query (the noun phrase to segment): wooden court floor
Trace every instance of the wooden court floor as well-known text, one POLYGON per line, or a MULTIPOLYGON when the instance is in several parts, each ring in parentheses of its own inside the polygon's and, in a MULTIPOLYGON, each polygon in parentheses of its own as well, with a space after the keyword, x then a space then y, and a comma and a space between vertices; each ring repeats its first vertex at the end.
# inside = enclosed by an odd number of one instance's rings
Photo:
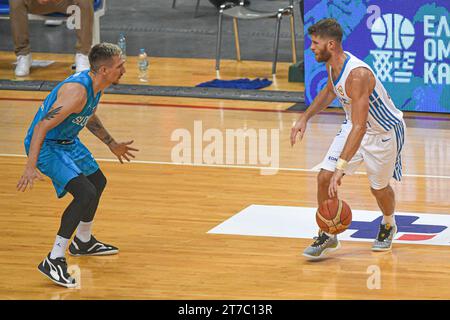
MULTIPOLYGON (((39 96, 29 92, 0 91, 0 169, 0 299, 450 299, 450 251, 448 246, 396 244, 391 253, 374 253, 370 251, 370 243, 343 241, 343 247, 328 259, 315 263, 305 260, 300 254, 312 239, 211 234, 207 232, 251 204, 315 207, 315 173, 312 169, 321 159, 338 128, 343 115, 335 112, 320 114, 309 126, 304 141, 292 149, 288 144, 290 128, 298 113, 284 112, 285 107, 266 103, 267 112, 246 107, 238 101, 228 102, 230 109, 224 109, 207 100, 191 100, 187 108, 177 99, 158 104, 157 98, 136 98, 140 103, 127 105, 124 101, 134 102, 135 97, 106 96, 98 108, 98 115, 117 140, 133 139, 140 150, 134 163, 119 164, 105 146, 85 130, 80 137, 94 154, 109 181, 97 213, 94 232, 98 238, 118 246, 121 252, 116 256, 67 258, 72 271, 81 278, 80 289, 65 289, 54 285, 38 272, 37 265, 51 248, 59 223, 61 213, 71 199, 57 200, 49 178, 37 183, 32 192, 16 193, 15 186, 21 174, 26 160, 22 142, 27 128, 39 104, 39 96), (223 131, 227 128, 279 129, 279 172, 273 175, 261 175, 258 164, 248 168, 209 165, 199 166, 171 164, 171 153, 177 142, 170 139, 176 129, 185 129, 194 133, 194 121, 201 121, 204 131, 212 127, 223 131), (368 289, 368 267, 374 265, 381 269, 381 288, 368 289)), ((406 175, 402 184, 395 184, 398 211, 449 214, 449 118, 409 119, 404 158, 406 175)), ((359 174, 345 178, 340 194, 355 209, 377 210, 375 200, 371 197, 365 174, 359 174)))

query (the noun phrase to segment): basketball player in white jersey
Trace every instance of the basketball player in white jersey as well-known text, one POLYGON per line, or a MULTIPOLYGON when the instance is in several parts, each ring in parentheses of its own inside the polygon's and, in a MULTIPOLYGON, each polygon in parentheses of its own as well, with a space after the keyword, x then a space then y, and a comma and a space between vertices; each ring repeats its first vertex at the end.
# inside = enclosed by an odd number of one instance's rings
MULTIPOLYGON (((334 139, 322 163, 318 178, 317 200, 319 206, 323 201, 337 196, 337 191, 344 175, 352 174, 361 163, 365 162, 371 191, 383 215, 378 234, 372 246, 372 251, 386 251, 391 249, 393 239, 397 231, 394 215, 395 203, 395 195, 389 183, 391 177, 400 180, 402 172, 401 161, 401 151, 404 143, 405 129, 402 112, 397 109, 382 84, 368 65, 348 52, 342 50, 342 42, 343 30, 335 19, 324 19, 309 27, 308 32, 312 40, 311 49, 315 55, 316 61, 326 63, 328 78, 327 84, 297 121, 292 129, 290 138, 292 147, 299 136, 300 141, 306 131, 308 119, 328 107, 337 96, 345 111, 345 119, 338 134, 334 139)), ((336 236, 320 231, 312 245, 305 249, 303 255, 316 260, 341 247, 336 236)))

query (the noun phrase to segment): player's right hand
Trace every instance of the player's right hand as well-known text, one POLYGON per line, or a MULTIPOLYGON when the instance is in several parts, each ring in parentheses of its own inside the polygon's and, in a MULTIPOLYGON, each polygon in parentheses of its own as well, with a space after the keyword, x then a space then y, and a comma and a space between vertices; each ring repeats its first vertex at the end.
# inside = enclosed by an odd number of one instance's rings
POLYGON ((299 119, 298 119, 294 125, 291 130, 290 140, 291 146, 294 146, 295 143, 297 138, 297 134, 299 134, 299 137, 300 141, 301 141, 306 130, 307 125, 307 121, 302 117, 299 119))
POLYGON ((28 186, 32 189, 34 182, 35 179, 38 179, 42 181, 43 179, 41 175, 37 169, 35 168, 26 167, 24 172, 17 185, 17 190, 22 192, 26 191, 26 190, 28 186))

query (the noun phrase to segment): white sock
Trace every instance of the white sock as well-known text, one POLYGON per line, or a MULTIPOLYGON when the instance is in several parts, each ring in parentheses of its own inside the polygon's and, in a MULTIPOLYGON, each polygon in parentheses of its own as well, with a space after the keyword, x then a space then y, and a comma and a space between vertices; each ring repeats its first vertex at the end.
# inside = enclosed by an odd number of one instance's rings
POLYGON ((58 235, 57 234, 53 248, 50 254, 50 258, 53 259, 61 257, 65 257, 65 253, 68 243, 69 239, 64 238, 58 235))
POLYGON ((84 222, 80 221, 80 222, 77 229, 76 237, 83 242, 88 242, 91 238, 91 231, 93 222, 84 222))
POLYGON ((331 238, 335 237, 335 235, 328 233, 324 232, 327 236, 331 238))
POLYGON ((396 225, 394 214, 393 214, 389 216, 383 215, 382 224, 383 224, 386 225, 384 224, 396 225))

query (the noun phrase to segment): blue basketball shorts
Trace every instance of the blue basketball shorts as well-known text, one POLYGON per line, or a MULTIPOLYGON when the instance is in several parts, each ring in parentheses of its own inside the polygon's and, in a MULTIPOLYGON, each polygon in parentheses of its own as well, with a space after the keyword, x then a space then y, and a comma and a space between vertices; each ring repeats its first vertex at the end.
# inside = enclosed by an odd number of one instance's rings
MULTIPOLYGON (((67 192, 65 188, 68 182, 82 174, 86 176, 93 174, 100 168, 90 152, 81 142, 77 137, 71 144, 62 144, 57 142, 57 141, 45 140, 43 144, 38 158, 37 167, 40 171, 51 179, 57 194, 58 198, 63 197, 67 192)), ((29 153, 29 146, 25 145, 26 152, 29 153)))

